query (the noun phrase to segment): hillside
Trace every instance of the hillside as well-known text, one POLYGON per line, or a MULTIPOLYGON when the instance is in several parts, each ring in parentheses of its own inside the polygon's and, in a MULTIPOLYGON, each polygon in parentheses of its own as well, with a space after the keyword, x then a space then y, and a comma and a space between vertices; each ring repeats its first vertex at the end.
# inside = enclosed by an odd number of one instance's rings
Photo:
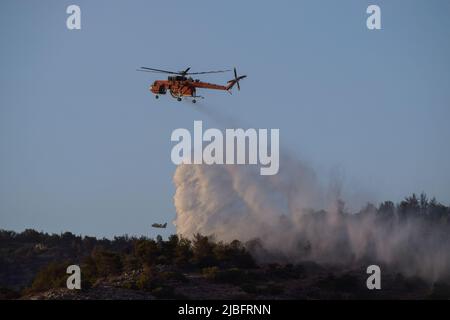
MULTIPOLYGON (((450 299, 450 285, 446 282, 430 283, 416 277, 406 277, 397 272, 383 272, 382 291, 368 291, 365 285, 367 276, 363 265, 348 267, 325 265, 309 262, 295 264, 255 264, 241 247, 238 259, 225 255, 214 261, 198 260, 197 265, 183 265, 182 259, 169 265, 163 256, 157 256, 155 264, 143 263, 132 258, 113 253, 118 251, 101 251, 96 244, 90 255, 85 255, 75 250, 67 253, 62 246, 42 246, 38 243, 28 243, 21 246, 15 246, 16 253, 24 254, 23 259, 13 255, 5 255, 5 248, 2 244, 2 260, 0 276, 1 286, 1 299, 125 299, 275 299, 450 299), (82 290, 69 290, 65 288, 65 267, 73 263, 80 263, 82 268, 82 290)), ((122 252, 130 252, 137 249, 137 257, 142 257, 138 250, 145 250, 145 255, 149 254, 148 248, 143 249, 141 240, 127 240, 131 243, 135 242, 135 249, 113 242, 105 246, 112 250, 116 246, 121 247, 122 252)), ((220 249, 216 249, 214 255, 220 256, 220 249)), ((159 243, 168 246, 170 241, 159 243)), ((105 245, 109 242, 99 241, 105 245)))

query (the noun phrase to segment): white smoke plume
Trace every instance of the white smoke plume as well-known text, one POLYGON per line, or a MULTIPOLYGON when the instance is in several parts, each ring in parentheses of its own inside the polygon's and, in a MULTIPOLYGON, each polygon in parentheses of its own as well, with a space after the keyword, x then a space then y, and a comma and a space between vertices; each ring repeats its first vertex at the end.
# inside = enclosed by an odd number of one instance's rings
POLYGON ((229 240, 237 239, 248 240, 272 232, 273 226, 279 223, 280 218, 308 207, 313 207, 320 202, 320 196, 319 189, 314 187, 316 183, 314 173, 298 163, 296 170, 291 172, 282 170, 275 176, 261 176, 256 168, 239 165, 220 165, 216 166, 200 165, 182 165, 177 168, 174 178, 176 193, 174 199, 177 212, 176 224, 178 233, 185 235, 191 235, 197 232, 208 234, 214 234, 218 239, 229 240))
POLYGON ((450 276, 450 238, 447 231, 431 229, 429 225, 413 219, 402 221, 392 218, 388 223, 380 221, 374 210, 369 207, 363 213, 356 215, 344 214, 344 205, 338 194, 321 187, 313 170, 302 162, 288 155, 281 153, 279 174, 272 176, 261 176, 256 166, 230 165, 181 165, 177 167, 173 180, 176 188, 174 200, 177 215, 175 222, 177 233, 189 238, 196 233, 215 236, 216 240, 230 241, 236 239, 244 242, 258 238, 257 247, 253 246, 253 253, 262 261, 275 260, 287 262, 311 261, 343 265, 351 265, 362 261, 392 267, 406 275, 416 275, 428 280, 435 280, 450 276))

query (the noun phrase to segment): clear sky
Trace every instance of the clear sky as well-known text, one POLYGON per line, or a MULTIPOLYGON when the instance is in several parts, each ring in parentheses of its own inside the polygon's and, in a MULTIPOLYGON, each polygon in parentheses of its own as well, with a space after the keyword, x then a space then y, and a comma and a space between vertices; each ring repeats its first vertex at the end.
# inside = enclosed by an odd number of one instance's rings
MULTIPOLYGON (((242 90, 231 96, 224 92, 204 91, 204 107, 228 115, 246 125, 257 128, 279 128, 281 143, 308 163, 323 177, 339 173, 349 194, 363 194, 369 201, 398 200, 411 193, 424 191, 446 204, 450 204, 450 0, 390 1, 375 0, 311 1, 60 1, 1 0, 0 8, 0 228, 20 231, 29 228, 53 232, 69 231, 100 236, 131 234, 154 236, 158 231, 150 229, 151 223, 168 221, 170 226, 163 234, 175 232, 170 222, 175 218, 172 177, 175 167, 170 160, 170 133, 177 128, 192 129, 194 120, 203 120, 206 127, 219 126, 186 102, 178 102, 165 96, 156 101, 147 88, 159 75, 134 71, 141 66, 178 70, 191 66, 194 72, 234 67, 249 77, 242 82, 242 90), (72 32, 66 28, 66 7, 74 3, 81 7, 83 29, 72 32), (366 9, 369 4, 379 4, 382 15, 382 31, 369 31, 366 27, 366 9)), ((232 75, 221 74, 201 78, 212 82, 225 83, 232 75)))

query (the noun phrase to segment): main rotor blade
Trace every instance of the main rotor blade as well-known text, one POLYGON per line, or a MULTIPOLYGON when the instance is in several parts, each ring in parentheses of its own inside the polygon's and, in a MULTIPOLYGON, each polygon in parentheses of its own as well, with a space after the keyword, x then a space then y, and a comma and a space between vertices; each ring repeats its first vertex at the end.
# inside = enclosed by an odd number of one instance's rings
POLYGON ((217 71, 212 71, 202 72, 186 73, 186 74, 190 75, 205 74, 218 73, 222 73, 232 71, 230 70, 219 70, 217 71))
MULTIPOLYGON (((141 69, 149 70, 147 71, 152 72, 157 72, 171 74, 180 74, 179 72, 175 72, 164 70, 157 69, 145 67, 141 67, 141 69)), ((143 71, 145 70, 141 70, 143 71)))
POLYGON ((154 71, 142 69, 136 69, 136 71, 146 72, 153 73, 162 74, 160 73, 167 74, 164 72, 154 71))
POLYGON ((170 71, 159 69, 144 67, 140 67, 142 68, 137 70, 140 71, 159 73, 173 74, 182 75, 195 75, 204 74, 221 73, 228 72, 232 70, 219 70, 215 71, 199 72, 193 72, 189 73, 190 67, 183 71, 177 72, 170 71))

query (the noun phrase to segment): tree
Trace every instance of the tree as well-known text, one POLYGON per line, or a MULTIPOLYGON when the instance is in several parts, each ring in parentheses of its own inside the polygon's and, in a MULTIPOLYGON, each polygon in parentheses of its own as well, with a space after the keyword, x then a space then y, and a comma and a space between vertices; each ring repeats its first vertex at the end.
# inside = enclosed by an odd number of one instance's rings
POLYGON ((66 284, 67 275, 66 272, 67 265, 73 264, 67 261, 65 262, 52 262, 48 265, 40 270, 37 274, 32 283, 31 288, 31 292, 39 292, 48 290, 53 288, 57 288, 64 287, 66 284))
POLYGON ((123 266, 121 260, 121 256, 117 253, 96 248, 93 250, 92 257, 95 262, 96 271, 99 276, 103 276, 105 277, 111 275, 116 275, 122 272, 123 266))
POLYGON ((160 252, 157 244, 154 240, 140 239, 135 244, 134 248, 134 252, 135 256, 139 259, 142 264, 147 265, 152 265, 156 263, 156 260, 159 255, 160 252))
POLYGON ((210 242, 208 237, 200 234, 195 234, 192 244, 193 250, 193 260, 196 265, 200 267, 206 267, 211 266, 215 264, 215 260, 213 251, 214 247, 214 243, 210 242))
POLYGON ((418 216, 420 212, 420 204, 415 193, 413 193, 411 197, 407 197, 400 203, 399 208, 399 213, 401 218, 404 218, 412 216, 418 216))
POLYGON ((395 212, 395 206, 393 202, 391 201, 385 201, 379 205, 378 212, 379 215, 384 218, 390 218, 394 216, 395 212))
POLYGON ((423 191, 420 195, 419 205, 420 207, 420 213, 423 215, 427 215, 428 213, 428 208, 429 204, 428 199, 425 193, 423 191))
POLYGON ((193 253, 190 240, 185 238, 180 238, 178 242, 178 244, 175 250, 175 254, 174 261, 175 265, 179 266, 180 267, 187 267, 189 264, 193 256, 193 253))

